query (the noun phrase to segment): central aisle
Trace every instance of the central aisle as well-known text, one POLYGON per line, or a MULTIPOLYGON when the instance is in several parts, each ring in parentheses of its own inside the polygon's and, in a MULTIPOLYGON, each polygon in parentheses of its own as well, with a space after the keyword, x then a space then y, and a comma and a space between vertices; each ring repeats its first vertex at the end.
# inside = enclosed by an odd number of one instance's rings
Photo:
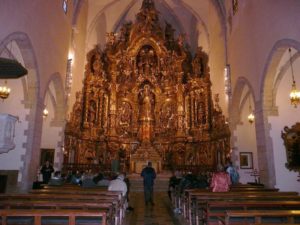
POLYGON ((131 192, 130 195, 130 200, 129 205, 133 207, 134 211, 130 212, 126 212, 125 225, 181 225, 185 224, 179 221, 183 220, 179 217, 181 216, 176 216, 173 212, 171 203, 166 192, 154 192, 154 200, 155 206, 145 206, 144 199, 144 192, 131 192))

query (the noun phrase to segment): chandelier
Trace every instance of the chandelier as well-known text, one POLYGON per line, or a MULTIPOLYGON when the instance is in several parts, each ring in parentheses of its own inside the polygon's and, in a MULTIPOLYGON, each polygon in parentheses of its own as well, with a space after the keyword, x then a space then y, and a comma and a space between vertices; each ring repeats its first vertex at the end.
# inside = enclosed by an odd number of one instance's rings
POLYGON ((0 86, 0 98, 3 100, 7 98, 8 98, 9 95, 11 90, 5 85, 7 85, 7 81, 6 80, 4 86, 0 86))
POLYGON ((296 109, 297 107, 297 106, 300 102, 300 93, 297 89, 296 86, 296 82, 294 77, 294 73, 292 64, 291 55, 291 48, 289 48, 289 60, 291 68, 292 78, 292 88, 290 93, 290 97, 291 105, 293 105, 296 109))
POLYGON ((249 99, 249 112, 250 112, 247 118, 248 118, 248 122, 251 124, 254 122, 255 118, 254 113, 253 115, 253 111, 251 106, 250 97, 249 99))
POLYGON ((46 107, 45 107, 43 111, 43 118, 47 118, 47 117, 49 113, 49 112, 46 107))
POLYGON ((47 102, 48 96, 46 92, 45 101, 46 103, 43 111, 43 115, 42 113, 44 119, 47 118, 47 117, 49 113, 48 109, 47 108, 47 102))

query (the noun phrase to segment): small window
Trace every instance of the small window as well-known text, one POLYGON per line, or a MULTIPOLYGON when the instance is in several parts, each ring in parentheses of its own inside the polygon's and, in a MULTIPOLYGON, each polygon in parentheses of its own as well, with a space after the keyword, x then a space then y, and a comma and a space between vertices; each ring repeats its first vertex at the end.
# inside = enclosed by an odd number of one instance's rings
POLYGON ((63 10, 65 14, 67 13, 68 3, 68 1, 67 0, 63 0, 62 5, 63 10))

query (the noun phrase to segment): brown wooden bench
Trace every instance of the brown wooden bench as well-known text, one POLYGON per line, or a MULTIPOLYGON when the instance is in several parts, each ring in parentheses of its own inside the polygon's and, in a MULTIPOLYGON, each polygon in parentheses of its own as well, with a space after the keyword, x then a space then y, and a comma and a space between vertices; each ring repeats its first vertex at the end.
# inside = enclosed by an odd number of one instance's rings
POLYGON ((94 196, 107 196, 118 197, 119 201, 118 206, 119 204, 120 212, 120 219, 124 218, 126 209, 125 206, 125 199, 122 195, 122 192, 118 191, 110 191, 103 189, 78 189, 74 188, 70 189, 62 189, 58 188, 60 189, 43 189, 31 190, 30 193, 37 194, 48 194, 55 195, 55 199, 57 195, 75 195, 94 196))
POLYGON ((87 201, 100 202, 98 203, 104 202, 108 202, 112 203, 114 207, 115 217, 116 225, 118 224, 122 224, 123 219, 125 215, 124 207, 121 203, 118 195, 107 196, 105 195, 96 195, 74 194, 53 194, 47 193, 49 194, 0 194, 0 202, 5 200, 8 201, 18 200, 29 201, 29 202, 35 200, 35 201, 39 200, 48 201, 62 201, 69 202, 80 201, 83 203, 82 204, 87 201))
POLYGON ((113 203, 109 201, 108 202, 104 202, 98 203, 98 202, 76 201, 53 201, 29 200, 13 199, 15 200, 4 201, 0 201, 0 209, 81 209, 85 210, 90 209, 95 209, 102 210, 106 211, 107 215, 107 223, 112 225, 113 224, 117 225, 118 224, 118 220, 116 220, 115 213, 116 215, 115 209, 113 203))
POLYGON ((239 200, 268 200, 272 201, 277 200, 300 200, 300 197, 297 192, 247 192, 249 191, 243 192, 223 192, 225 193, 218 192, 206 192, 188 191, 188 196, 187 200, 184 204, 184 217, 188 220, 190 225, 195 219, 196 213, 194 213, 198 211, 199 201, 203 205, 208 201, 217 200, 224 201, 224 200, 228 201, 239 200))
POLYGON ((68 224, 71 225, 75 225, 76 221, 76 218, 81 217, 79 218, 84 218, 89 219, 93 217, 101 218, 97 224, 106 225, 106 213, 105 211, 95 210, 66 210, 58 209, 60 210, 54 209, 4 209, 0 210, 1 221, 2 225, 7 225, 7 218, 10 217, 16 217, 14 218, 23 217, 33 217, 34 221, 34 225, 41 225, 42 223, 43 217, 57 217, 62 218, 67 217, 68 219, 68 224))
POLYGON ((273 219, 283 218, 288 221, 279 221, 279 222, 295 224, 295 217, 296 217, 300 218, 300 210, 253 210, 241 211, 231 210, 226 212, 225 220, 225 224, 227 225, 232 224, 245 224, 262 223, 262 221, 267 224, 269 220, 271 224, 276 224, 276 221, 272 220, 273 219), (236 219, 235 221, 233 220, 236 219))
POLYGON ((270 210, 274 209, 281 210, 300 210, 300 201, 286 201, 278 200, 274 201, 256 200, 234 200, 230 201, 208 201, 197 207, 197 209, 195 217, 196 225, 200 224, 200 222, 203 222, 211 224, 213 221, 217 221, 220 218, 225 219, 225 212, 229 210, 238 210, 242 211, 249 210, 270 210))
POLYGON ((192 190, 186 190, 184 194, 183 205, 183 214, 185 218, 191 219, 191 214, 192 208, 195 203, 196 199, 206 201, 204 200, 221 199, 247 198, 254 199, 259 197, 261 196, 265 198, 273 198, 278 197, 283 198, 287 197, 287 199, 294 200, 298 200, 296 199, 292 199, 295 197, 300 198, 297 192, 278 192, 274 191, 268 192, 255 191, 235 192, 210 192, 194 189, 190 189, 192 190))

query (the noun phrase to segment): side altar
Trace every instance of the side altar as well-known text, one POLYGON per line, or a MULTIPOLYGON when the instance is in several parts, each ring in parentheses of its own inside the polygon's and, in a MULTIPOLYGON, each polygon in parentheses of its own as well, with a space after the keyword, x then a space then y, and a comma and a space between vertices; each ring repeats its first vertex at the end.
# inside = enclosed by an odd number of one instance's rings
POLYGON ((221 109, 218 104, 217 94, 214 103, 212 97, 208 55, 199 47, 193 57, 186 46, 184 35, 175 36, 175 31, 170 24, 161 23, 158 13, 152 0, 144 0, 134 23, 130 22, 124 24, 117 39, 116 34, 112 32, 107 34, 107 44, 102 50, 98 45, 87 54, 87 61, 82 91, 77 93, 77 97, 65 129, 65 164, 98 164, 109 165, 115 160, 119 160, 124 164, 122 168, 138 174, 149 160, 158 172, 167 166, 172 167, 178 165, 201 165, 214 168, 219 164, 224 164, 230 150, 230 133, 221 109))

